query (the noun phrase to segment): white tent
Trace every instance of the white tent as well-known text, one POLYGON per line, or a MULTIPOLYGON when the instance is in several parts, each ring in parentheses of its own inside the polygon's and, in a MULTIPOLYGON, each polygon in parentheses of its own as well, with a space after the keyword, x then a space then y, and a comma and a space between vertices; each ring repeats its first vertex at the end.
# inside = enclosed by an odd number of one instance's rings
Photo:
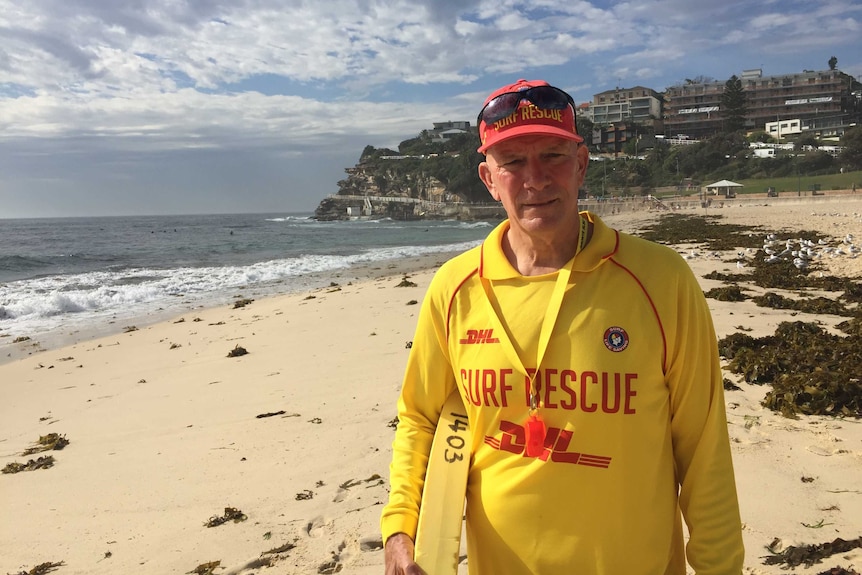
POLYGON ((713 192, 719 195, 723 195, 726 197, 733 197, 736 195, 735 188, 742 188, 744 185, 734 182, 725 179, 706 186, 706 190, 713 192))

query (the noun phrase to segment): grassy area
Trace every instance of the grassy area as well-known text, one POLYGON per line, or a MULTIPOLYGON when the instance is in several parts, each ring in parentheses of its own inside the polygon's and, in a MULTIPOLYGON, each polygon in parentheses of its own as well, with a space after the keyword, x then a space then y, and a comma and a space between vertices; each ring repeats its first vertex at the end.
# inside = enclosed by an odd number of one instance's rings
POLYGON ((736 181, 745 186, 738 194, 755 193, 765 193, 768 186, 773 186, 778 191, 809 191, 814 184, 819 184, 821 191, 844 189, 850 189, 855 182, 857 190, 862 191, 862 170, 840 174, 809 176, 804 175, 779 178, 749 179, 736 181))

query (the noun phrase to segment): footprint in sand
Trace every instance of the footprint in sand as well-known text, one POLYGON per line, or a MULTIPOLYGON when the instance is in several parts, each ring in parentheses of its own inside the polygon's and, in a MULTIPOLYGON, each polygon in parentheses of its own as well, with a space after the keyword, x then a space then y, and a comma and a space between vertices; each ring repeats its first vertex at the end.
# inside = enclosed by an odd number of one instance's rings
POLYGON ((824 444, 819 444, 811 445, 806 448, 808 451, 817 455, 826 457, 835 455, 850 454, 851 452, 845 448, 823 443, 824 444))
POLYGON ((380 550, 384 548, 384 545, 380 536, 373 536, 360 540, 359 544, 361 552, 371 552, 380 550))
POLYGON ((769 444, 771 440, 768 433, 763 431, 761 418, 757 416, 746 415, 739 419, 732 420, 736 424, 730 430, 731 439, 733 443, 742 446, 752 446, 769 444))
POLYGON ((322 575, 334 574, 340 572, 344 566, 350 563, 354 554, 353 550, 347 541, 342 541, 336 552, 332 552, 332 559, 318 566, 318 573, 322 575))
POLYGON ((315 538, 320 537, 323 533, 324 529, 331 523, 322 516, 318 516, 308 522, 305 528, 305 533, 310 537, 315 538))

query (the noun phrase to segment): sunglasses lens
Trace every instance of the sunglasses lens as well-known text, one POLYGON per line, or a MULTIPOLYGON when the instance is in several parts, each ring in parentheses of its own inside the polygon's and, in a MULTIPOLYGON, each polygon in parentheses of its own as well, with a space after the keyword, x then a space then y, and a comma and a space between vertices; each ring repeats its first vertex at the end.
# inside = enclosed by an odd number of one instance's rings
POLYGON ((565 108, 569 103, 567 96, 558 89, 551 87, 537 87, 530 90, 528 98, 534 105, 541 109, 560 110, 565 108))
POLYGON ((538 86, 524 91, 505 93, 491 100, 482 111, 479 119, 484 121, 488 125, 493 124, 509 116, 515 112, 523 99, 526 99, 538 108, 548 110, 561 110, 571 103, 568 96, 560 90, 549 86, 538 86))
POLYGON ((487 104, 482 113, 482 118, 486 124, 492 124, 509 116, 516 110, 523 97, 523 93, 506 93, 495 98, 487 104))

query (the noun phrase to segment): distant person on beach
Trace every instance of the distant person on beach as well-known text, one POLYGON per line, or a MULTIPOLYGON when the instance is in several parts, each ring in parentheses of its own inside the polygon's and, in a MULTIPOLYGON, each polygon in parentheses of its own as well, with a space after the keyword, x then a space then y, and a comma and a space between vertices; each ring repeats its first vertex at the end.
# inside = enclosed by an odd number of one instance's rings
MULTIPOLYGON (((421 309, 401 392, 391 468, 391 492, 381 520, 387 575, 422 573, 412 554, 428 453, 443 404, 454 390, 461 395, 472 431, 471 460, 466 498, 468 561, 470 574, 520 574, 685 575, 687 561, 698 575, 740 575, 744 552, 715 331, 703 292, 683 258, 670 248, 618 232, 590 212, 578 212, 578 196, 590 155, 576 128, 574 102, 568 94, 542 81, 519 81, 491 93, 479 115, 480 152, 486 156, 477 171, 493 198, 502 203, 508 217, 477 247, 446 262, 433 278, 421 309)), ((461 495, 454 494, 452 505, 461 505, 461 495)))

